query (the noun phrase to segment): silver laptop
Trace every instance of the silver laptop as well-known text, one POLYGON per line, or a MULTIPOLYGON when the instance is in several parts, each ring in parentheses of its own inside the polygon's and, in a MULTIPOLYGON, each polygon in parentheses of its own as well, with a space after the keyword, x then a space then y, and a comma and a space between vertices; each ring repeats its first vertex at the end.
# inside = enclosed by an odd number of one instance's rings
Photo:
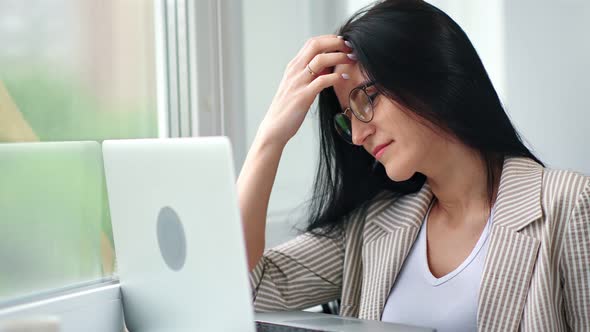
POLYGON ((119 277, 121 285, 125 318, 128 329, 132 332, 157 331, 240 331, 251 332, 255 330, 243 237, 235 189, 235 179, 229 142, 225 137, 210 138, 115 140, 103 142, 103 152, 119 277))
POLYGON ((306 331, 347 332, 435 332, 434 329, 422 327, 368 320, 364 320, 353 318, 302 311, 294 311, 290 312, 280 312, 256 313, 255 317, 257 326, 259 332, 278 332, 295 331, 299 332, 306 331))
MULTIPOLYGON (((246 257, 235 187, 235 179, 229 141, 221 136, 204 138, 123 140, 103 142, 103 151, 118 269, 122 292, 125 319, 130 332, 159 331, 255 331, 254 318, 247 270, 246 257)), ((256 313, 257 331, 433 331, 415 327, 302 312, 256 313)))

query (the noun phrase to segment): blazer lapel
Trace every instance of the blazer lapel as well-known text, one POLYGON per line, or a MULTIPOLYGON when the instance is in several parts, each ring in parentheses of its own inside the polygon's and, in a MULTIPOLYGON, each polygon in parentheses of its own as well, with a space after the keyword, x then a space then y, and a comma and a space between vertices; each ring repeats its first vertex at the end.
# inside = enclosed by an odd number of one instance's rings
POLYGON ((499 187, 498 196, 495 204, 491 238, 483 273, 478 306, 478 331, 515 331, 519 327, 526 299, 540 244, 539 240, 521 233, 523 228, 542 217, 541 199, 542 167, 529 159, 521 158, 510 158, 505 160, 499 187))
POLYGON ((364 245, 362 250, 363 270, 363 277, 359 313, 359 318, 375 320, 380 320, 386 299, 401 267, 414 242, 433 196, 429 186, 425 184, 421 190, 417 193, 400 197, 396 202, 376 211, 369 212, 363 233, 364 237, 364 245))

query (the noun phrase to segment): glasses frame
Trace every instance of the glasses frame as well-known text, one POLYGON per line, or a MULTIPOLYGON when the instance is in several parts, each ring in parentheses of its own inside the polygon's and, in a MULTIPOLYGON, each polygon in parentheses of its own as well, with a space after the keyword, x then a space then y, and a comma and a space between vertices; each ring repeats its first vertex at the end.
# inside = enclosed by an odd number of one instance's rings
MULTIPOLYGON (((373 119, 374 115, 374 107, 373 103, 374 95, 373 97, 367 93, 366 89, 370 87, 375 85, 375 82, 369 82, 360 86, 356 87, 350 91, 348 98, 349 107, 345 108, 342 112, 335 114, 333 119, 336 127, 337 125, 337 116, 342 115, 352 122, 352 118, 347 115, 348 110, 352 114, 353 114, 355 118, 364 123, 369 123, 373 119), (369 101, 370 108, 371 112, 370 113, 370 117, 367 121, 360 118, 350 105, 352 105, 351 101, 353 93, 359 90, 361 90, 365 95, 369 101)), ((353 144, 352 137, 350 141, 343 136, 337 127, 336 130, 340 137, 349 144, 353 144)))

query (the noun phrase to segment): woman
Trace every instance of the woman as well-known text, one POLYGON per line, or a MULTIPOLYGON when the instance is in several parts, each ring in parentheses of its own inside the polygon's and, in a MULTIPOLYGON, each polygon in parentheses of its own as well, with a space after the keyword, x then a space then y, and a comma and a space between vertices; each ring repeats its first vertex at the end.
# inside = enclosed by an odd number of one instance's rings
POLYGON ((441 331, 517 331, 590 331, 590 178, 575 173, 547 169, 524 145, 509 120, 473 46, 459 26, 442 11, 420 0, 393 0, 381 2, 349 19, 338 34, 311 38, 289 64, 268 113, 261 124, 237 182, 256 309, 261 310, 294 310, 341 298, 340 315, 434 327, 441 331), (306 233, 285 244, 264 252, 265 219, 270 193, 283 148, 299 128, 313 100, 319 93, 321 142, 320 163, 315 182, 312 215, 306 233))

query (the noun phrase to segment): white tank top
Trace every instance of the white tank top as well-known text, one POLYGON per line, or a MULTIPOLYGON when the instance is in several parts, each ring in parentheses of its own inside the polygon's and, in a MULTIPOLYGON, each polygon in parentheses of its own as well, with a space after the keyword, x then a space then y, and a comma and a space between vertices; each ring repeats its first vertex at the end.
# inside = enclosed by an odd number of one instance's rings
POLYGON ((382 314, 383 321, 409 324, 434 328, 439 332, 451 331, 456 332, 477 330, 477 310, 480 285, 489 241, 487 241, 493 217, 493 210, 478 241, 470 254, 461 265, 453 271, 440 278, 435 278, 429 270, 427 258, 427 240, 426 233, 429 209, 416 240, 392 288, 382 314))

